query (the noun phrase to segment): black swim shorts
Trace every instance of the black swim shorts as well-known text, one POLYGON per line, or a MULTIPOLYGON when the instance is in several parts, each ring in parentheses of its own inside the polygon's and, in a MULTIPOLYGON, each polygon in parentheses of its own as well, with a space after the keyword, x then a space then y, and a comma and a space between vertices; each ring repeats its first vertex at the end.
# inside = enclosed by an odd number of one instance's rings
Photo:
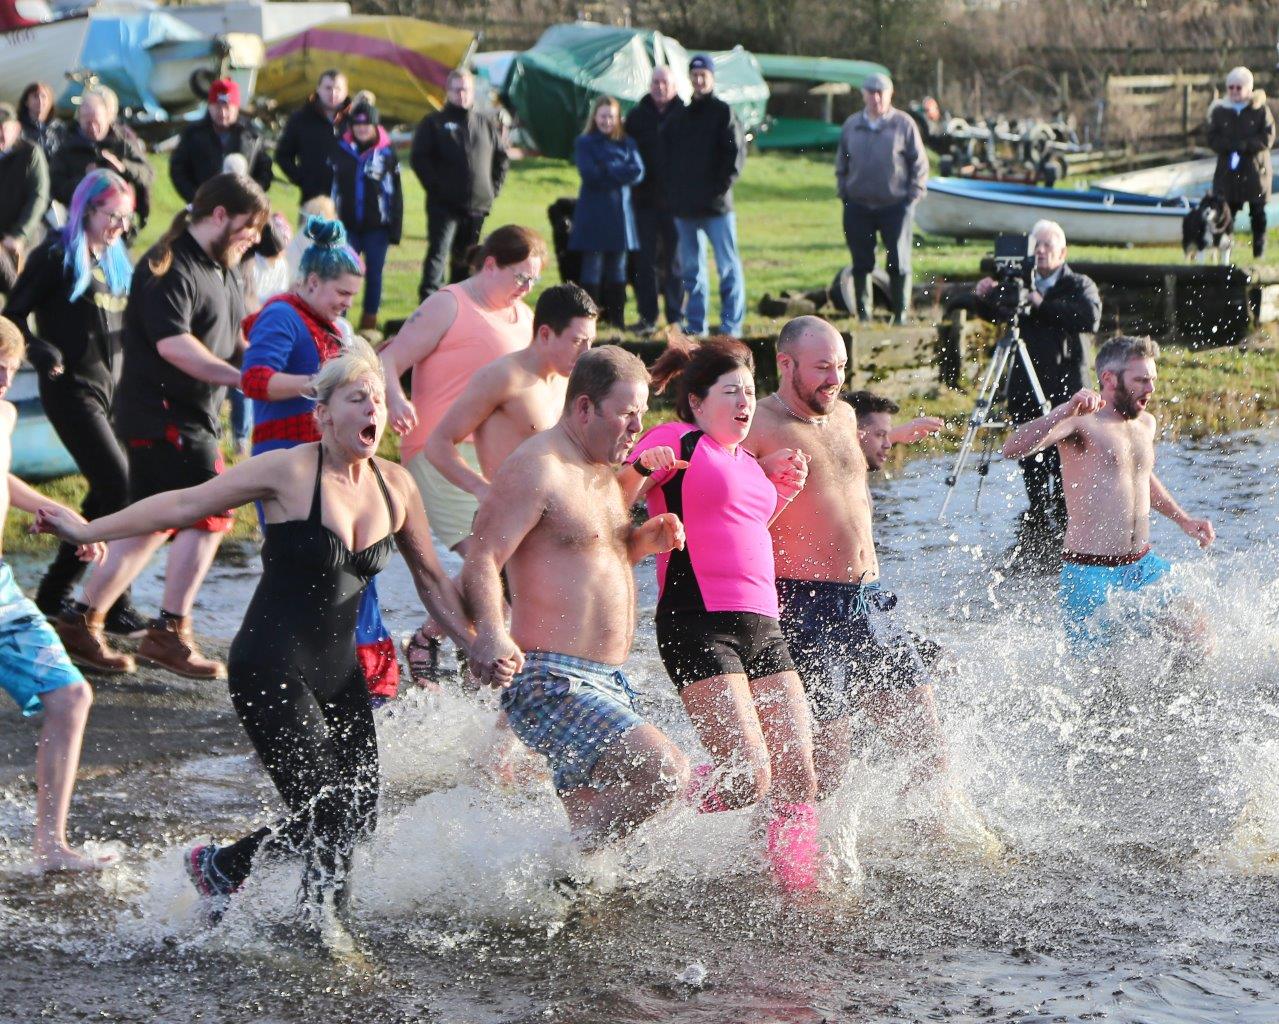
POLYGON ((908 690, 929 683, 929 670, 941 653, 938 645, 920 638, 893 619, 898 597, 875 583, 865 584, 825 581, 777 579, 782 629, 807 693, 814 718, 821 723, 850 715, 861 697, 870 693, 908 690))
POLYGON ((690 683, 717 676, 734 674, 743 675, 752 681, 795 668, 777 619, 751 612, 714 612, 689 610, 658 613, 656 620, 656 637, 659 654, 668 673, 679 691, 690 683))

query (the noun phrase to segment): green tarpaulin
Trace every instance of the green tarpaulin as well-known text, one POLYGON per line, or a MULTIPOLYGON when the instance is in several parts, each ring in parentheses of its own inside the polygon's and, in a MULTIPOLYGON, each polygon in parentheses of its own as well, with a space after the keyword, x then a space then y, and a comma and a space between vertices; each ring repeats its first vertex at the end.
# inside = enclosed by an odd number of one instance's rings
POLYGON ((756 137, 755 144, 759 150, 779 150, 810 151, 835 150, 838 146, 843 126, 818 119, 770 117, 763 129, 756 137))
MULTIPOLYGON (((582 132, 594 98, 605 94, 617 98, 626 112, 647 92, 653 66, 670 65, 680 94, 686 98, 692 93, 687 74, 688 52, 675 40, 655 31, 618 28, 582 22, 552 27, 545 31, 533 48, 515 56, 502 89, 503 103, 517 115, 522 127, 543 155, 571 159, 575 137, 582 132)), ((716 94, 731 105, 746 131, 753 131, 762 123, 769 92, 752 54, 740 48, 716 54, 716 94)))
POLYGON ((855 88, 860 88, 867 76, 875 73, 889 75, 888 69, 883 65, 868 61, 823 57, 799 56, 779 54, 755 54, 758 66, 765 79, 822 83, 830 82, 847 84, 855 88))

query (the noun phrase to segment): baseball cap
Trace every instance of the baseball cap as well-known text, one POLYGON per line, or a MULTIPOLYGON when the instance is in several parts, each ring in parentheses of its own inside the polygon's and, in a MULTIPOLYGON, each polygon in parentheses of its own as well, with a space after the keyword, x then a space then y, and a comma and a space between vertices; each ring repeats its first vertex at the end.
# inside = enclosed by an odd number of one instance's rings
POLYGON ((365 124, 376 125, 380 124, 380 114, 375 105, 366 102, 360 102, 353 106, 348 115, 348 122, 354 124, 365 124))
POLYGON ((892 83, 890 78, 886 75, 878 73, 871 73, 863 82, 861 88, 866 91, 883 92, 892 88, 892 83))
POLYGON ((210 104, 222 102, 237 106, 241 106, 241 94, 239 85, 233 79, 218 79, 211 84, 208 95, 208 103, 210 104))
POLYGON ((690 60, 689 67, 689 71, 699 70, 703 70, 715 73, 715 64, 713 58, 708 54, 702 53, 696 55, 690 60))

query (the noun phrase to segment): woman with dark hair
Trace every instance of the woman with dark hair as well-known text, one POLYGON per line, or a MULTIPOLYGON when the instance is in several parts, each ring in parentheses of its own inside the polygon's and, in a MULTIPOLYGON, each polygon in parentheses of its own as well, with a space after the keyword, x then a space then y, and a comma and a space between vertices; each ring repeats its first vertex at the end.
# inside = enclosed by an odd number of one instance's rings
POLYGON ((675 338, 651 370, 655 392, 675 387, 678 421, 657 426, 637 442, 619 479, 630 501, 647 494, 650 516, 673 511, 685 525, 686 546, 658 557, 659 597, 655 616, 658 652, 713 763, 699 773, 709 788, 701 803, 704 810, 729 810, 767 801, 772 815, 767 830, 768 854, 781 885, 789 891, 813 886, 818 865, 812 732, 805 695, 780 629, 770 524, 804 485, 808 466, 802 453, 784 448, 763 466, 742 445, 750 429, 756 403, 751 350, 732 338, 713 338, 695 347, 687 339, 675 338))
MULTIPOLYGON (((27 340, 28 360, 37 371, 40 396, 46 415, 89 484, 81 512, 90 520, 118 511, 128 503, 128 477, 126 455, 111 426, 111 408, 121 369, 123 316, 134 272, 123 242, 134 212, 132 188, 114 172, 99 169, 86 176, 73 195, 66 228, 50 235, 30 253, 4 313, 21 328, 27 340)), ((88 566, 77 557, 75 545, 62 544, 39 586, 35 603, 47 617, 57 616, 88 566)), ((106 614, 105 629, 119 635, 140 635, 147 623, 132 608, 126 591, 106 614)))
MULTIPOLYGON (((472 275, 462 282, 446 286, 426 299, 380 353, 387 380, 389 422, 401 437, 401 459, 418 486, 437 539, 442 545, 463 555, 478 503, 476 497, 450 483, 425 457, 426 440, 477 371, 502 356, 528 347, 532 339, 533 312, 524 300, 538 280, 547 255, 546 243, 531 229, 510 225, 495 229, 471 255, 472 275), (411 400, 403 394, 398 377, 412 367, 411 400)), ((439 634, 425 625, 409 641, 406 652, 414 679, 425 684, 439 681, 439 634)), ((473 442, 459 444, 459 452, 475 472, 481 472, 473 442)))
MULTIPOLYGON (((228 687, 236 713, 288 810, 281 820, 227 845, 201 844, 188 851, 187 869, 211 921, 218 920, 261 856, 300 855, 304 861, 302 911, 318 938, 336 953, 355 952, 342 915, 354 846, 375 829, 380 777, 376 736, 369 698, 354 650, 353 636, 360 595, 398 547, 407 563, 419 596, 458 643, 468 645, 472 635, 457 594, 438 563, 412 482, 402 468, 375 456, 386 424, 381 367, 371 348, 357 338, 349 349, 323 366, 312 381, 319 441, 254 457, 199 485, 158 494, 92 524, 79 524, 62 510, 40 513, 40 527, 69 541, 87 532, 109 541, 160 533, 256 500, 264 518, 263 572, 230 651, 228 687)), ((514 666, 502 661, 485 667, 509 681, 514 666)))
MULTIPOLYGON (((311 242, 302 258, 299 277, 291 290, 273 297, 244 322, 249 345, 242 368, 241 389, 253 402, 253 455, 319 440, 312 381, 322 365, 348 347, 353 335, 344 317, 361 287, 363 272, 359 258, 347 243, 342 223, 312 216, 302 231, 311 242)), ((356 653, 375 706, 395 697, 400 676, 394 645, 382 621, 375 580, 371 579, 361 599, 356 629, 356 653)))
POLYGON ((42 82, 33 82, 26 86, 19 100, 17 114, 22 127, 23 137, 43 150, 47 158, 56 149, 64 131, 63 125, 55 118, 54 97, 51 87, 42 82))
POLYGON ((576 139, 574 159, 582 179, 569 240, 569 249, 582 252, 581 285, 601 307, 606 323, 624 329, 627 253, 639 247, 631 201, 631 187, 643 179, 645 168, 635 142, 624 134, 618 100, 606 96, 596 99, 584 132, 576 139))

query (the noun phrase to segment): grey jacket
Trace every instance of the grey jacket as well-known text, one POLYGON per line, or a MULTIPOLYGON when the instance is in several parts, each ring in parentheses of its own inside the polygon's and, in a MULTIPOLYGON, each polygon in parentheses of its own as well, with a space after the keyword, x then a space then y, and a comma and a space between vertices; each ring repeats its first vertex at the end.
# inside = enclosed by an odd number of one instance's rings
POLYGON ((850 116, 843 125, 836 163, 837 191, 843 200, 874 208, 919 202, 926 190, 928 177, 928 160, 919 130, 912 118, 903 111, 891 107, 873 128, 863 111, 850 116))

